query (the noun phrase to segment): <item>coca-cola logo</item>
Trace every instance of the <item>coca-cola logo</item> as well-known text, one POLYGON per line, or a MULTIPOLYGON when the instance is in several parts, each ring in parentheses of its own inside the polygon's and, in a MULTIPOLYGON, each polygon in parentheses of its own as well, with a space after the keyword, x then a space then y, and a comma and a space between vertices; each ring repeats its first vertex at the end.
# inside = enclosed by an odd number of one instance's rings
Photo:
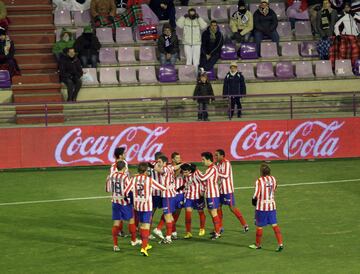
POLYGON ((307 121, 298 125, 293 131, 272 131, 274 132, 265 131, 259 132, 257 123, 251 123, 246 125, 236 134, 231 144, 231 155, 236 159, 244 159, 256 157, 273 158, 282 158, 278 150, 282 151, 283 156, 288 158, 295 157, 316 157, 320 156, 325 157, 330 157, 334 155, 338 148, 340 138, 333 135, 346 123, 344 122, 333 121, 328 124, 320 121, 307 121), (321 130, 321 134, 316 134, 316 137, 310 137, 311 133, 313 133, 315 129, 321 130))
POLYGON ((135 159, 139 162, 144 161, 148 161, 154 158, 154 154, 162 149, 164 143, 156 143, 157 139, 168 131, 169 127, 165 128, 159 126, 152 130, 144 126, 133 126, 125 129, 116 136, 115 135, 109 136, 104 135, 95 137, 93 136, 82 136, 82 128, 75 128, 66 133, 61 139, 57 145, 55 151, 55 158, 58 164, 66 165, 83 162, 87 162, 93 164, 105 164, 104 157, 103 155, 107 153, 107 159, 110 163, 114 161, 113 153, 116 147, 122 146, 126 148, 126 160, 129 161, 135 159))

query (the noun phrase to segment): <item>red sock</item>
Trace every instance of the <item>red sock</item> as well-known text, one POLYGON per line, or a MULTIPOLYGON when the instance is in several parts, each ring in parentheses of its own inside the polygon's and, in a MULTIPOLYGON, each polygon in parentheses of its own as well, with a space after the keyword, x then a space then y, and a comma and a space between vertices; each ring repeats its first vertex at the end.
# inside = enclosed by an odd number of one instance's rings
POLYGON ((136 239, 136 227, 134 223, 132 224, 129 223, 128 226, 129 231, 131 235, 131 241, 135 241, 136 239))
POLYGON ((199 211, 200 225, 200 229, 205 229, 205 225, 206 217, 205 213, 203 211, 199 211))
POLYGON ((257 227, 256 230, 256 246, 261 246, 261 237, 262 239, 263 229, 258 227, 257 227))
POLYGON ((161 218, 157 227, 158 230, 162 230, 163 227, 165 223, 164 215, 162 213, 161 218))
POLYGON ((220 223, 220 228, 224 227, 223 226, 223 213, 222 208, 218 208, 217 211, 218 217, 219 215, 220 223))
POLYGON ((220 232, 221 227, 220 225, 221 223, 220 218, 217 214, 217 216, 213 217, 212 218, 214 226, 214 230, 218 235, 220 232))
POLYGON ((134 215, 135 226, 138 227, 139 223, 139 220, 137 212, 135 212, 134 215))
POLYGON ((118 234, 120 230, 119 226, 113 226, 112 229, 112 234, 114 246, 117 246, 118 244, 118 234))
POLYGON ((191 224, 192 212, 190 211, 185 211, 185 218, 186 232, 191 232, 191 224))
POLYGON ((274 231, 275 235, 279 245, 282 245, 283 244, 282 235, 280 229, 278 225, 272 227, 274 231))
POLYGON ((167 222, 166 225, 166 236, 171 236, 172 232, 173 224, 173 222, 167 222))
POLYGON ((120 221, 119 230, 122 231, 123 231, 123 221, 120 221))
POLYGON ((142 243, 142 248, 146 248, 148 244, 148 240, 150 232, 149 233, 149 229, 142 229, 141 227, 140 232, 142 243))
POLYGON ((232 208, 231 212, 232 210, 232 212, 240 222, 243 225, 241 226, 246 226, 247 224, 243 216, 242 215, 241 211, 237 208, 232 208))
POLYGON ((178 213, 174 213, 173 216, 174 221, 173 222, 173 226, 172 231, 175 232, 176 232, 176 224, 181 212, 181 211, 178 213))

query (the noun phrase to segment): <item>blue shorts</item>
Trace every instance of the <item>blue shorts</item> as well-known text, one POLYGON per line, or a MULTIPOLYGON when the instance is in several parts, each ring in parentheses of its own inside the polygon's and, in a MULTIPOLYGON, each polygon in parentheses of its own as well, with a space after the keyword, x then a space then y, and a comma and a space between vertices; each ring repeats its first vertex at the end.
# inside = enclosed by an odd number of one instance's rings
POLYGON ((195 200, 190 199, 186 199, 184 207, 186 208, 190 207, 196 210, 203 210, 205 206, 205 202, 203 197, 200 198, 195 200))
POLYGON ((156 208, 160 208, 164 207, 162 205, 162 200, 161 196, 152 196, 153 207, 154 209, 156 208))
POLYGON ((175 207, 176 209, 180 209, 184 207, 184 202, 185 198, 184 197, 184 193, 178 193, 176 197, 176 203, 175 207))
POLYGON ((115 203, 112 203, 112 220, 125 220, 127 221, 133 218, 133 206, 131 205, 126 205, 126 206, 115 203))
POLYGON ((165 214, 171 214, 175 212, 176 206, 176 197, 171 197, 167 198, 162 198, 163 212, 165 214))
POLYGON ((229 193, 227 194, 220 194, 220 202, 222 205, 235 206, 235 202, 234 193, 229 193))
POLYGON ((276 210, 268 211, 264 211, 256 210, 255 213, 255 225, 259 227, 263 227, 269 225, 277 224, 276 210))
POLYGON ((142 223, 146 223, 150 224, 151 223, 152 215, 152 211, 137 211, 136 213, 138 217, 139 222, 142 223))
POLYGON ((219 208, 220 202, 220 198, 218 197, 214 197, 216 198, 206 198, 207 208, 210 209, 215 209, 219 208))

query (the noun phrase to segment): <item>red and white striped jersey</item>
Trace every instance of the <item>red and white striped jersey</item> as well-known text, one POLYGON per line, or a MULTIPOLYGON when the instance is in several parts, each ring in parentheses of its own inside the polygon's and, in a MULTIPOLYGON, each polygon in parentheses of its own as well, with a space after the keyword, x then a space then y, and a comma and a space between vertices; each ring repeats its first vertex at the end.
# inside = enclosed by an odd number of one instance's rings
POLYGON ((228 160, 224 158, 224 159, 216 164, 219 174, 219 182, 220 193, 222 194, 226 194, 233 193, 234 191, 233 178, 233 174, 231 164, 228 160))
POLYGON ((277 183, 275 177, 271 176, 263 176, 265 177, 261 177, 256 181, 255 192, 253 198, 257 198, 257 201, 256 210, 265 211, 269 211, 274 210, 276 209, 275 196, 275 192, 277 187, 277 183))
MULTIPOLYGON (((184 180, 183 175, 184 174, 180 173, 175 177, 175 190, 176 190, 184 185, 184 180)), ((176 192, 178 193, 184 193, 184 190, 180 190, 178 191, 176 192)))
POLYGON ((196 200, 203 196, 203 188, 202 181, 200 180, 198 175, 199 171, 197 169, 195 172, 183 177, 183 179, 185 186, 185 191, 184 189, 186 199, 196 200))
POLYGON ((163 172, 160 176, 160 181, 158 182, 166 188, 166 191, 162 191, 161 196, 161 197, 166 198, 176 197, 175 180, 174 174, 175 175, 174 171, 174 167, 171 165, 166 165, 162 168, 162 172, 163 172))
MULTIPOLYGON (((152 168, 149 167, 148 169, 148 173, 150 177, 154 179, 155 181, 160 182, 160 174, 152 168)), ((156 189, 153 189, 152 192, 152 196, 161 196, 161 191, 156 189)), ((151 165, 155 166, 157 162, 158 161, 149 162, 151 163, 151 165)))
POLYGON ((215 165, 211 164, 208 168, 204 174, 203 174, 199 171, 198 175, 199 179, 203 182, 204 190, 205 194, 207 198, 215 198, 220 196, 219 192, 218 181, 218 171, 215 165))
POLYGON ((127 187, 123 193, 127 196, 132 190, 133 194, 134 208, 137 211, 153 211, 152 194, 152 189, 157 189, 162 191, 166 191, 166 188, 154 180, 150 177, 144 174, 139 174, 131 178, 129 183, 127 187))
POLYGON ((128 185, 130 181, 128 175, 122 172, 113 172, 108 181, 110 183, 107 186, 106 191, 112 193, 112 201, 113 203, 117 203, 123 205, 127 205, 131 204, 129 199, 125 197, 124 192, 125 189, 128 185))
MULTIPOLYGON (((115 172, 119 171, 117 169, 117 161, 116 161, 111 165, 110 170, 110 175, 114 172, 115 172)), ((125 172, 129 177, 129 172, 128 165, 127 161, 123 160, 125 164, 125 172)))

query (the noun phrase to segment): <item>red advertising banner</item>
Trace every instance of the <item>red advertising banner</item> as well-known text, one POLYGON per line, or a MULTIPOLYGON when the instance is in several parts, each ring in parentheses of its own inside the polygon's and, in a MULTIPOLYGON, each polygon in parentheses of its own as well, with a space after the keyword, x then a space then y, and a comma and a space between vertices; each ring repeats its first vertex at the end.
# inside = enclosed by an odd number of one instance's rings
POLYGON ((131 163, 151 160, 157 151, 162 151, 168 155, 175 151, 180 152, 184 161, 201 161, 200 153, 206 151, 213 152, 217 149, 221 148, 225 150, 227 158, 231 160, 275 160, 298 159, 360 157, 360 118, 354 118, 341 118, 294 120, 206 122, 176 123, 134 124, 103 126, 85 126, 34 128, 22 128, 0 129, 0 168, 18 168, 68 166, 103 165, 113 163, 113 152, 116 147, 125 146, 127 151, 127 160, 131 163))

